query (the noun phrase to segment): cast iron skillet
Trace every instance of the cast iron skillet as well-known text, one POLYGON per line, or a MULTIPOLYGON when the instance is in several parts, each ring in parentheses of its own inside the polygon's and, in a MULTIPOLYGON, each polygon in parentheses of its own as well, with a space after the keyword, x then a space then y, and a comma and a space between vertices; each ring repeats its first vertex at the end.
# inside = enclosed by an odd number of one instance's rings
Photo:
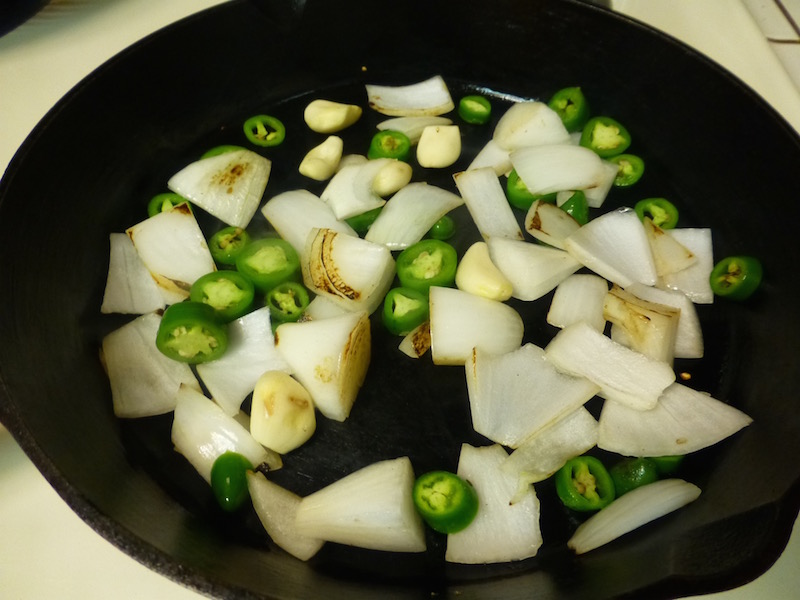
MULTIPOLYGON (((49 113, 16 155, 0 187, 0 259, 5 302, 0 303, 0 375, 3 421, 59 493, 95 529, 141 562, 197 590, 220 597, 281 598, 420 598, 459 592, 461 598, 539 598, 671 597, 737 586, 763 572, 784 548, 800 502, 800 419, 795 403, 800 382, 795 362, 800 329, 794 224, 799 138, 763 101, 724 71, 675 41, 599 8, 572 2, 532 1, 296 1, 232 2, 185 20, 133 46, 88 77, 49 113), (561 86, 581 84, 597 112, 617 116, 633 131, 635 151, 647 160, 647 176, 629 193, 614 191, 607 206, 627 205, 646 196, 666 196, 680 205, 683 226, 712 226, 717 256, 748 252, 763 259, 767 281, 758 296, 743 305, 723 302, 701 309, 708 357, 676 367, 692 374, 691 384, 744 410, 754 418, 753 425, 714 448, 689 457, 681 474, 704 489, 698 502, 634 534, 576 560, 564 547, 574 523, 560 510, 548 483, 539 486, 546 543, 538 557, 518 564, 467 568, 443 565, 444 540, 431 534, 426 555, 400 556, 329 545, 307 565, 271 545, 252 513, 227 518, 215 507, 207 486, 169 445, 170 416, 126 422, 113 418, 108 384, 98 360, 99 339, 125 319, 98 315, 107 264, 108 235, 141 220, 147 199, 164 189, 167 177, 216 143, 243 143, 240 123, 260 111, 282 115, 289 131, 286 145, 268 153, 275 165, 267 195, 308 184, 295 171, 298 158, 316 139, 301 125, 301 107, 315 96, 364 103, 363 82, 407 84, 435 74, 444 75, 456 96, 476 90, 492 94, 500 107, 504 97, 546 98, 561 86)), ((418 472, 434 467, 455 468, 459 443, 488 443, 470 430, 462 370, 401 359, 390 340, 376 324, 373 366, 350 419, 343 425, 323 421, 311 443, 289 456, 275 480, 303 495, 375 460, 408 454, 418 472)), ((545 345, 554 332, 544 324, 546 301, 519 307, 526 320, 526 340, 545 345)), ((344 139, 351 152, 361 148, 379 117, 370 113, 344 139)), ((465 127, 465 156, 486 139, 486 130, 465 127)), ((449 172, 418 175, 452 189, 449 172)), ((456 241, 461 252, 476 236, 466 225, 456 241)))

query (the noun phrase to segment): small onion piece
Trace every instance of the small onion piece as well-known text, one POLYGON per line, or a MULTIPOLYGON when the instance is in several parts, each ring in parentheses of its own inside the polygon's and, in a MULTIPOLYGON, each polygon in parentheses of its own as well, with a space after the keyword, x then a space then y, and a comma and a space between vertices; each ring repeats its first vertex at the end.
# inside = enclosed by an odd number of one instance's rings
POLYGON ((689 267, 697 261, 697 257, 687 248, 681 244, 672 235, 667 235, 667 231, 655 225, 649 217, 644 217, 643 226, 649 242, 658 276, 662 278, 667 275, 679 272, 689 267))
POLYGON ((694 254, 698 258, 694 264, 676 273, 664 275, 659 282, 657 286, 683 292, 696 304, 713 304, 714 296, 710 286, 709 276, 714 265, 713 251, 712 232, 709 228, 679 228, 666 231, 668 234, 694 254))
POLYGON ((110 233, 109 265, 103 300, 101 306, 101 313, 145 314, 165 307, 165 303, 158 286, 139 256, 129 236, 123 233, 110 233))
POLYGON ((559 115, 545 103, 536 101, 514 103, 498 121, 494 131, 492 139, 499 146, 507 150, 515 150, 521 148, 541 145, 564 144, 569 143, 570 137, 559 115))
POLYGON ((452 120, 446 117, 434 116, 415 116, 410 117, 397 117, 385 120, 377 124, 377 129, 381 131, 391 130, 403 133, 408 137, 412 144, 417 144, 424 129, 429 126, 444 126, 452 124, 452 120))
POLYGON ((402 339, 398 347, 399 350, 411 358, 419 358, 425 354, 430 348, 431 344, 430 327, 429 321, 425 321, 410 332, 402 339))
POLYGON ((385 200, 375 192, 373 184, 382 170, 392 163, 396 159, 384 158, 379 158, 357 165, 346 166, 337 172, 323 191, 320 198, 330 206, 337 219, 345 219, 385 205, 385 200))
POLYGON ((564 328, 577 322, 584 321, 598 331, 603 331, 606 323, 603 313, 603 309, 605 298, 608 292, 608 284, 606 280, 596 275, 580 273, 569 276, 556 287, 546 319, 549 324, 560 328, 564 328))
POLYGON ((699 497, 701 490, 697 486, 680 479, 665 479, 634 489, 618 498, 579 526, 567 544, 577 554, 582 554, 608 543, 640 527, 692 502, 699 497))
POLYGON ((564 251, 564 240, 580 228, 580 224, 568 213, 557 206, 537 199, 531 205, 526 215, 524 225, 527 232, 536 239, 544 243, 564 251))
POLYGON ((473 170, 487 167, 492 169, 499 176, 509 173, 513 168, 511 163, 509 151, 500 147, 494 140, 489 140, 474 158, 466 170, 473 170))
POLYGON ((525 147, 511 152, 510 157, 514 169, 532 194, 546 194, 566 190, 586 190, 606 185, 608 177, 607 170, 601 158, 594 152, 586 148, 569 144, 548 145, 525 147))
POLYGON ((455 106, 447 86, 443 78, 437 75, 426 80, 413 84, 398 86, 392 86, 369 84, 365 86, 370 108, 388 116, 438 116, 454 110, 455 106))
POLYGON ((497 175, 493 169, 486 167, 478 169, 470 170, 457 173, 453 176, 457 187, 469 211, 476 226, 485 240, 496 237, 518 240, 523 240, 523 235, 512 209, 507 200, 497 175))

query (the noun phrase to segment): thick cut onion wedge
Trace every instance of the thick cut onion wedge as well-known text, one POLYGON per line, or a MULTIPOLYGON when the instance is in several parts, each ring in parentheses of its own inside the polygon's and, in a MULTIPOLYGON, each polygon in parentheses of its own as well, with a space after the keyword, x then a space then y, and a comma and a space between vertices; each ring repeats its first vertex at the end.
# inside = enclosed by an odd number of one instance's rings
POLYGON ((466 170, 473 170, 486 167, 490 168, 499 176, 509 173, 513 168, 511 163, 509 151, 500 147, 496 142, 490 139, 477 154, 466 170))
POLYGON ((679 272, 689 267, 697 261, 697 257, 687 248, 681 244, 672 236, 667 234, 667 231, 655 225, 650 218, 646 217, 643 221, 644 228, 649 242, 657 273, 659 277, 679 272))
POLYGON ((179 302, 188 298, 190 287, 197 278, 215 270, 215 265, 202 232, 190 208, 184 203, 166 212, 162 212, 133 226, 126 231, 134 245, 140 258, 158 285, 166 304, 179 302))
POLYGON ((325 417, 343 422, 349 415, 359 390, 366 376, 370 360, 371 345, 370 324, 367 312, 347 312, 340 316, 317 320, 282 324, 276 329, 276 346, 291 367, 296 378, 309 391, 316 406, 325 417))
POLYGON ((580 228, 565 240, 565 248, 574 258, 596 273, 624 288, 636 282, 654 286, 658 279, 654 261, 643 225, 634 211, 628 208, 623 208, 599 216, 580 228))
POLYGON ((212 397, 228 415, 234 415, 239 412, 242 402, 253 390, 258 379, 264 372, 275 370, 290 372, 291 368, 274 346, 269 308, 262 307, 228 324, 229 343, 225 354, 217 360, 197 365, 197 372, 212 397))
POLYGON ((672 364, 680 316, 680 309, 642 299, 615 285, 607 294, 604 304, 604 317, 612 324, 611 339, 654 359, 672 364))
POLYGON ((603 161, 593 150, 567 143, 526 147, 511 152, 510 159, 514 168, 531 193, 536 194, 545 194, 566 190, 586 190, 607 185, 608 173, 603 161))
POLYGON ((422 552, 426 550, 425 530, 422 520, 413 504, 412 491, 415 478, 410 460, 405 457, 374 463, 350 474, 301 500, 296 512, 296 531, 301 535, 369 549, 399 552, 422 552))
POLYGON ((157 349, 155 340, 161 317, 154 313, 148 313, 133 320, 105 336, 102 342, 102 359, 110 382, 114 414, 120 418, 136 418, 163 414, 175 409, 177 391, 183 384, 199 390, 200 386, 188 365, 168 358, 157 349))
POLYGON ((683 292, 696 304, 712 304, 714 300, 714 295, 711 289, 709 277, 714 264, 712 237, 712 229, 702 228, 681 228, 670 230, 667 233, 696 256, 697 260, 694 264, 678 272, 664 275, 659 282, 657 286, 683 292))
POLYGON ((522 300, 535 300, 552 291, 555 287, 580 268, 581 264, 565 251, 550 247, 524 241, 495 238, 491 238, 487 241, 491 260, 511 283, 513 289, 512 296, 522 300))
POLYGON ((699 497, 701 490, 697 486, 680 479, 665 479, 635 489, 618 498, 579 526, 567 545, 579 555, 602 546, 640 527, 692 502, 699 497))
POLYGON ((329 206, 318 197, 307 190, 292 190, 278 195, 272 198, 262 207, 261 212, 281 237, 289 243, 298 253, 302 252, 311 230, 317 228, 323 228, 354 236, 358 235, 346 222, 338 220, 329 206))
POLYGON ((515 216, 494 170, 487 167, 471 170, 454 174, 454 179, 457 187, 481 235, 487 240, 495 237, 519 240, 523 240, 523 235, 515 216))
POLYGON ((158 286, 139 256, 128 235, 121 233, 111 233, 110 237, 109 266, 103 300, 101 306, 101 313, 144 314, 165 308, 165 303, 158 286))
POLYGON ((512 504, 511 500, 517 492, 517 478, 503 471, 500 467, 508 455, 500 445, 485 446, 477 448, 464 443, 461 448, 457 474, 472 483, 477 492, 480 505, 476 517, 468 527, 460 532, 448 535, 445 558, 447 562, 467 564, 488 564, 522 560, 536 555, 542 543, 540 524, 540 506, 533 487, 529 487, 527 493, 512 504))
POLYGON ((452 124, 452 120, 446 117, 432 116, 419 116, 415 117, 399 117, 388 119, 378 123, 377 129, 381 131, 398 131, 405 134, 409 139, 412 144, 418 143, 424 129, 429 126, 446 126, 452 124))
POLYGON ((596 445, 598 424, 587 408, 581 407, 531 436, 515 449, 501 465, 503 471, 513 475, 519 479, 520 488, 526 491, 530 484, 545 480, 557 471, 571 458, 582 455, 596 445))
POLYGON ((579 322, 561 330, 545 348, 547 358, 560 369, 571 374, 585 377, 600 386, 602 397, 616 400, 634 409, 647 410, 655 407, 661 394, 675 379, 675 374, 669 364, 651 358, 618 344, 583 322, 579 322))
POLYGON ((569 143, 570 137, 559 115, 545 103, 537 101, 515 103, 506 111, 498 121, 494 131, 492 139, 498 146, 507 150, 515 150, 520 148, 532 146, 569 143))
POLYGON ((458 265, 456 275, 455 282, 458 289, 493 300, 500 301, 508 300, 512 296, 513 290, 512 284, 494 264, 491 259, 487 242, 478 241, 468 248, 458 265))
POLYGON ((615 402, 605 401, 599 422, 598 444, 600 448, 628 456, 649 456, 682 455, 708 447, 732 435, 752 422, 751 418, 743 412, 708 395, 678 383, 674 383, 666 389, 653 409, 648 411, 637 411, 615 402))
POLYGON ((426 80, 413 84, 398 86, 391 86, 368 84, 365 87, 370 108, 382 114, 389 116, 437 116, 450 112, 455 106, 447 86, 443 78, 437 75, 426 80))
POLYGON ((323 295, 349 311, 366 311, 369 315, 381 304, 390 287, 395 275, 395 264, 389 248, 354 236, 347 235, 328 229, 314 229, 310 233, 301 256, 301 264, 304 283, 314 293, 323 295))
POLYGON ((430 325, 429 321, 425 321, 410 332, 402 339, 398 347, 399 350, 411 358, 419 358, 425 354, 431 347, 430 325))
POLYGON ((559 249, 564 249, 564 240, 580 228, 580 224, 570 215, 562 209, 551 203, 535 200, 526 214, 524 225, 527 232, 536 239, 544 243, 559 249))
POLYGON ((585 378, 564 374, 548 361, 542 349, 529 343, 509 353, 497 355, 486 352, 476 348, 466 363, 466 377, 473 429, 493 441, 515 449, 528 437, 534 435, 580 407, 599 391, 599 387, 585 378))
POLYGON ((169 189, 187 199, 229 225, 246 228, 258 207, 267 185, 271 169, 270 160, 250 150, 242 149, 202 159, 188 165, 170 178, 167 184, 169 189))
POLYGON ((198 391, 182 386, 178 393, 172 428, 172 441, 177 452, 183 455, 206 481, 210 482, 212 468, 215 460, 222 454, 229 451, 242 454, 255 466, 266 464, 272 469, 280 468, 282 462, 279 455, 261 446, 250 434, 248 430, 233 417, 224 413, 218 405, 198 391))
POLYGON ((432 357, 434 364, 445 365, 464 365, 476 347, 491 353, 500 354, 514 350, 520 346, 524 331, 523 321, 519 314, 509 305, 455 289, 439 287, 431 287, 430 292, 430 329, 432 357))
POLYGON ((675 358, 702 358, 704 354, 704 341, 701 326, 696 308, 689 298, 683 293, 678 291, 651 287, 636 283, 626 288, 626 291, 644 300, 672 307, 680 311, 675 341, 674 354, 675 358))
POLYGON ((391 250, 401 250, 421 240, 439 219, 455 208, 463 204, 463 199, 456 194, 438 187, 421 182, 415 182, 407 185, 396 193, 385 205, 365 236, 368 241, 384 245, 391 250))
POLYGON ((248 471, 247 476, 248 490, 256 513, 265 530, 275 544, 293 556, 305 562, 315 555, 324 544, 324 540, 314 537, 301 535, 297 532, 295 523, 297 510, 301 501, 301 497, 273 482, 267 479, 263 473, 248 471))
POLYGON ((547 322, 555 327, 564 328, 577 322, 584 321, 593 328, 600 332, 604 330, 606 321, 602 311, 608 290, 608 282, 595 274, 572 274, 557 286, 546 318, 547 322))

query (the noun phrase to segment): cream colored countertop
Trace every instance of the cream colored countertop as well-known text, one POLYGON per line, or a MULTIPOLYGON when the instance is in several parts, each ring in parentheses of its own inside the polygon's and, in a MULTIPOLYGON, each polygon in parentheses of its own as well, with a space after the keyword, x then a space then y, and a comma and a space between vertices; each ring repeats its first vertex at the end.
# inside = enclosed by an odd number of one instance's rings
MULTIPOLYGON (((46 482, 8 433, 0 426, 0 598, 11 600, 30 600, 46 598, 93 600, 112 598, 116 600, 141 599, 195 600, 202 597, 137 563, 108 542, 77 517, 46 482)), ((163 3, 144 0, 65 0, 54 2, 35 18, 0 39, 0 172, 4 171, 18 147, 47 110, 77 82, 111 56, 142 37, 189 14, 219 3, 223 0, 172 0, 163 3)), ((789 74, 793 59, 782 41, 779 55, 763 34, 762 22, 752 16, 753 6, 773 3, 733 0, 617 0, 614 8, 666 31, 709 55, 761 93, 794 127, 800 130, 800 96, 789 74)), ((740 589, 702 597, 706 600, 794 599, 800 586, 800 536, 797 525, 785 553, 766 574, 740 589)))

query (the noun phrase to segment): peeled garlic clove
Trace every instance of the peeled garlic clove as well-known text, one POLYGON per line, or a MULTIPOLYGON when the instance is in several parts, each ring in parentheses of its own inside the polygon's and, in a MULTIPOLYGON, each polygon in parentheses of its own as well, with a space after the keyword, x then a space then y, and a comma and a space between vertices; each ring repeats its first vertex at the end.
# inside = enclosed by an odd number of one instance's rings
POLYGON ((329 136, 324 142, 310 150, 305 156, 301 162, 298 169, 301 174, 317 181, 324 181, 330 178, 336 172, 343 153, 343 140, 337 136, 329 136))
POLYGON ((259 443, 279 453, 286 453, 305 443, 314 433, 316 426, 316 420, 313 401, 308 391, 296 380, 283 371, 268 371, 260 377, 254 389, 251 408, 250 433, 259 443))
POLYGON ((372 182, 372 191, 380 197, 385 197, 394 194, 410 182, 412 175, 412 168, 408 163, 397 160, 392 160, 379 170, 372 182))
POLYGON ((417 150, 417 159, 420 166, 427 168, 442 168, 450 166, 458 159, 461 153, 461 139, 459 127, 455 125, 447 126, 429 126, 424 129, 419 140, 417 150))
POLYGON ((311 102, 306 108, 304 112, 304 119, 309 128, 319 133, 334 133, 342 130, 357 122, 362 113, 362 108, 356 105, 345 104, 322 99, 318 99, 311 102))
POLYGON ((464 255, 457 269, 455 282, 458 289, 494 300, 503 301, 507 300, 511 297, 513 290, 512 284, 493 263, 490 257, 488 246, 486 242, 479 241, 473 244, 464 255))

